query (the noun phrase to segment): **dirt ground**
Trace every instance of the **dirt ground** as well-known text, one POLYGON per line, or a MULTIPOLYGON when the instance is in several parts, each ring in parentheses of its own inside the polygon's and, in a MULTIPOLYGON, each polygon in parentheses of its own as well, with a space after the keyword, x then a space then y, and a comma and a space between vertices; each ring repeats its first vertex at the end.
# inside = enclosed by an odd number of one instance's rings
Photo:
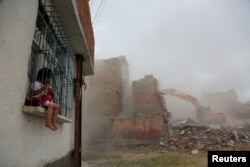
MULTIPOLYGON (((139 149, 135 148, 123 148, 108 150, 89 150, 83 152, 83 161, 82 166, 85 167, 167 167, 165 166, 172 167, 207 167, 207 152, 201 152, 197 154, 178 152, 159 152, 153 151, 145 147, 144 149, 139 149)), ((237 145, 237 150, 250 150, 250 142, 245 144, 237 145)))
POLYGON ((146 151, 144 152, 140 152, 132 150, 119 150, 121 151, 115 150, 117 151, 107 152, 88 152, 85 156, 84 163, 83 167, 162 167, 169 166, 176 167, 174 166, 182 167, 186 166, 191 167, 205 167, 207 162, 206 158, 206 154, 193 155, 189 154, 174 152, 164 153, 150 152, 146 151))

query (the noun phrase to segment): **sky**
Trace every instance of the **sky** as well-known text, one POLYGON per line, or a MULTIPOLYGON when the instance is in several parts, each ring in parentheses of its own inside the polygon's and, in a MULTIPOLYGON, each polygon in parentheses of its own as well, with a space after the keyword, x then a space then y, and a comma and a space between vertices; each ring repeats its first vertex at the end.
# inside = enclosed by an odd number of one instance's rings
MULTIPOLYGON (((95 59, 105 59, 122 55, 126 57, 129 64, 130 80, 136 80, 142 78, 147 74, 153 74, 158 80, 160 89, 169 88, 174 88, 191 94, 195 96, 200 96, 203 91, 212 92, 223 92, 234 88, 241 102, 250 101, 250 1, 248 0, 145 0, 108 0, 100 16, 97 17, 93 25, 95 40, 95 59)), ((91 12, 93 21, 101 1, 102 0, 90 0, 91 12)))

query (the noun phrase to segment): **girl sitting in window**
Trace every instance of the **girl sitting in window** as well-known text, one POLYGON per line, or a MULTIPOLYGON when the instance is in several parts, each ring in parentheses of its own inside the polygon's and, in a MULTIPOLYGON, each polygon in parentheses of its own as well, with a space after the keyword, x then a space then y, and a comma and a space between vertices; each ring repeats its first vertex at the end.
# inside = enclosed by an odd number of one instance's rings
POLYGON ((54 91, 49 87, 49 83, 50 83, 53 76, 52 70, 48 68, 44 68, 40 69, 37 75, 36 81, 31 85, 31 87, 33 95, 32 99, 39 101, 41 106, 46 108, 45 115, 45 126, 50 129, 52 130, 56 130, 57 128, 56 119, 57 121, 57 116, 60 110, 60 106, 54 101, 52 97, 54 97, 54 91))

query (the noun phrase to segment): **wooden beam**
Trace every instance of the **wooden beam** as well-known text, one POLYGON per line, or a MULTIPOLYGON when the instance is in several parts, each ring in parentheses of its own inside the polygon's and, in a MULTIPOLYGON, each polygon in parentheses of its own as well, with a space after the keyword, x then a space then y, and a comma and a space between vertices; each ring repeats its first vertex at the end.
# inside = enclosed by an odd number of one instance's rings
POLYGON ((74 149, 74 160, 75 158, 74 166, 77 167, 81 167, 81 134, 82 118, 81 120, 82 114, 81 115, 82 105, 82 66, 83 62, 82 55, 77 54, 75 55, 76 61, 76 69, 75 88, 75 130, 74 149))

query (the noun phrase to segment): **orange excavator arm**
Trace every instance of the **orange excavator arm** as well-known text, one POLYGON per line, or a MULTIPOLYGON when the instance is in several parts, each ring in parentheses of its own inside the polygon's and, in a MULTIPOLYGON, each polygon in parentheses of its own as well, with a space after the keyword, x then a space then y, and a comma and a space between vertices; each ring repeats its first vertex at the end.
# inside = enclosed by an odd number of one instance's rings
POLYGON ((226 121, 226 116, 222 113, 213 113, 211 112, 209 107, 205 107, 200 105, 199 101, 194 97, 190 95, 183 92, 179 91, 175 89, 165 89, 161 91, 160 90, 160 95, 171 95, 182 99, 190 102, 195 107, 197 114, 197 119, 201 121, 202 122, 214 122, 225 123, 226 121))
POLYGON ((159 92, 161 93, 159 94, 164 95, 171 95, 185 100, 190 102, 195 108, 195 109, 199 109, 200 108, 200 104, 198 100, 194 97, 190 95, 183 92, 179 91, 175 89, 165 89, 159 92))

